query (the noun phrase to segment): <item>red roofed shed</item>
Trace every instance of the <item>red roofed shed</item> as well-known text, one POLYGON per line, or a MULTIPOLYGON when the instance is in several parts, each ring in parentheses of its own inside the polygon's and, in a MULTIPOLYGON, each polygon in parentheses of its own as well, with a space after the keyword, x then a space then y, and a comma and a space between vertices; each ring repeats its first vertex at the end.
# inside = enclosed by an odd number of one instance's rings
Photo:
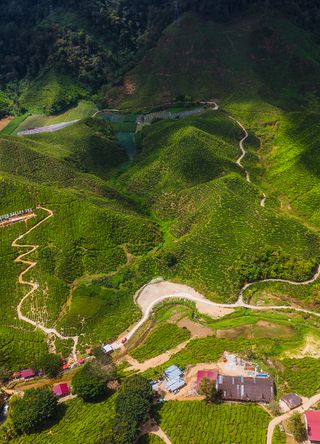
POLYGON ((199 389, 201 382, 204 378, 206 378, 213 381, 216 381, 218 376, 218 373, 214 371, 208 370, 199 370, 197 374, 197 388, 199 389))
POLYGON ((30 378, 34 377, 36 375, 33 369, 24 369, 26 370, 21 370, 20 374, 21 378, 27 379, 30 378))
POLYGON ((314 411, 310 410, 310 411, 305 412, 306 425, 309 442, 314 443, 320 443, 320 411, 314 411))
POLYGON ((69 395, 70 391, 69 387, 67 383, 61 383, 53 386, 53 393, 57 396, 62 397, 60 396, 65 396, 69 395))

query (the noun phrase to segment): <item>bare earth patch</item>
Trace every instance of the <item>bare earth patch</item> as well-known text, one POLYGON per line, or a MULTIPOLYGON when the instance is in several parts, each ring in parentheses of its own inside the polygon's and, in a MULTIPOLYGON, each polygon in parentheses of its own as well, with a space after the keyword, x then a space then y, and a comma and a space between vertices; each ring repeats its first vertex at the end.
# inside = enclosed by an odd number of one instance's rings
POLYGON ((177 323, 178 327, 183 328, 187 328, 190 332, 193 338, 195 337, 200 338, 215 335, 214 331, 210 328, 202 325, 193 321, 188 318, 183 318, 177 323))
POLYGON ((3 129, 9 124, 12 119, 12 117, 4 117, 6 118, 0 119, 0 132, 3 129))
POLYGON ((125 91, 128 95, 132 95, 135 91, 136 90, 136 86, 133 82, 133 81, 129 79, 125 79, 124 85, 125 91))

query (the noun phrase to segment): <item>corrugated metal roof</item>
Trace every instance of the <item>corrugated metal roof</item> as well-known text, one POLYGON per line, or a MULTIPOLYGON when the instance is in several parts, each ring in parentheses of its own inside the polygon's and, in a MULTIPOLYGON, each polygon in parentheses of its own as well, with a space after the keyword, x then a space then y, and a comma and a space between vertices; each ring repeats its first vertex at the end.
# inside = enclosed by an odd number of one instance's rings
POLYGON ((225 376, 219 375, 217 385, 217 389, 222 392, 224 399, 231 400, 266 402, 270 402, 274 397, 274 382, 272 378, 259 379, 248 377, 241 377, 225 376))
POLYGON ((168 390, 172 392, 178 389, 183 387, 185 384, 185 383, 184 379, 180 378, 173 381, 168 382, 168 384, 166 386, 167 390, 168 390))

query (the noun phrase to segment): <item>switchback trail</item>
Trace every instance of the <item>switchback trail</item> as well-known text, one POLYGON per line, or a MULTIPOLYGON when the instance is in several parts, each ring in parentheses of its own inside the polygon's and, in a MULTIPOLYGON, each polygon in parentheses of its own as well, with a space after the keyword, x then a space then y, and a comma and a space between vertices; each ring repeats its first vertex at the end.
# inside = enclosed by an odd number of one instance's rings
POLYGON ((49 216, 47 216, 23 234, 17 237, 12 243, 12 247, 19 248, 27 248, 28 251, 18 256, 15 260, 16 263, 22 263, 28 267, 19 274, 18 280, 21 285, 25 285, 31 287, 30 289, 20 301, 17 307, 18 319, 28 323, 41 330, 47 335, 54 335, 62 340, 72 340, 73 342, 72 355, 74 360, 77 361, 77 352, 78 336, 67 337, 60 334, 56 329, 48 328, 36 321, 35 321, 22 314, 22 306, 27 299, 39 288, 39 284, 35 282, 25 280, 24 277, 27 273, 37 265, 37 262, 30 260, 26 260, 25 257, 36 251, 40 247, 37 245, 22 244, 17 243, 53 216, 53 212, 50 210, 41 206, 37 206, 37 208, 47 212, 49 216))

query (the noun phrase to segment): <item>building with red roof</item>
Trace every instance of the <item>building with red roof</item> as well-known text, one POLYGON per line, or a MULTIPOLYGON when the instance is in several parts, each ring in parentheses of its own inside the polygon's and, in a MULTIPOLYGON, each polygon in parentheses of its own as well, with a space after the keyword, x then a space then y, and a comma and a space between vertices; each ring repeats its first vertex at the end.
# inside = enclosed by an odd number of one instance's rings
POLYGON ((25 370, 21 370, 20 375, 20 377, 24 379, 28 379, 33 377, 36 376, 36 375, 33 369, 23 369, 25 370))
POLYGON ((320 411, 310 410, 305 412, 305 419, 309 443, 320 443, 320 411))
POLYGON ((204 378, 206 378, 212 381, 216 381, 218 376, 218 373, 214 371, 208 370, 199 370, 197 374, 197 389, 199 389, 201 383, 204 378))
POLYGON ((69 395, 70 393, 70 389, 68 384, 66 383, 60 383, 53 386, 53 392, 56 396, 60 397, 69 395))

